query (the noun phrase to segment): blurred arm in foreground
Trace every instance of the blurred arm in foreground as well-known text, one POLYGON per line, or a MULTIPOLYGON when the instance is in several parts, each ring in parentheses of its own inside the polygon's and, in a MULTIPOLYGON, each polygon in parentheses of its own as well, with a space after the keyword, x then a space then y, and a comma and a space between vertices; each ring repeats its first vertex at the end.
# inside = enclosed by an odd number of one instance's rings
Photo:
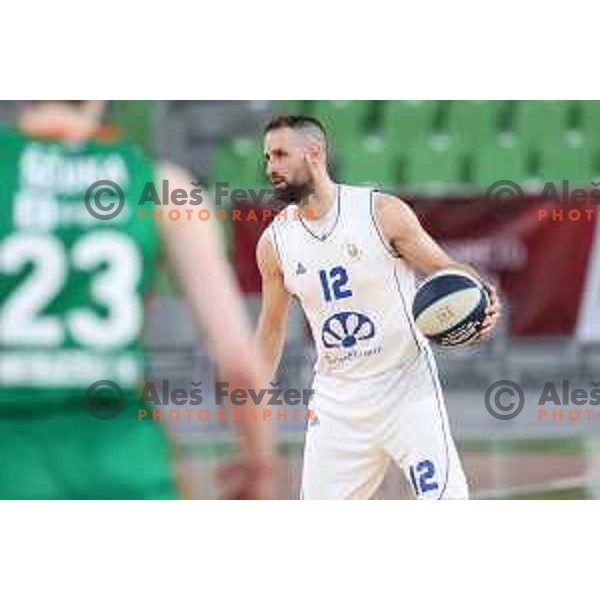
MULTIPOLYGON (((215 361, 219 380, 226 381, 231 388, 259 388, 266 379, 266 369, 250 333, 243 306, 231 269, 222 253, 218 232, 212 222, 185 219, 185 207, 170 205, 168 211, 181 211, 181 219, 160 221, 160 225, 166 256, 192 314, 195 325, 206 334, 211 355, 215 361)), ((224 483, 228 488, 227 496, 232 498, 256 499, 273 497, 275 452, 274 436, 270 422, 262 417, 263 406, 251 406, 257 418, 248 418, 249 406, 237 407, 241 412, 241 419, 234 420, 240 454, 239 458, 223 469, 221 475, 224 483)), ((168 180, 170 189, 192 190, 191 177, 182 168, 166 165, 159 168, 159 181, 168 180)))

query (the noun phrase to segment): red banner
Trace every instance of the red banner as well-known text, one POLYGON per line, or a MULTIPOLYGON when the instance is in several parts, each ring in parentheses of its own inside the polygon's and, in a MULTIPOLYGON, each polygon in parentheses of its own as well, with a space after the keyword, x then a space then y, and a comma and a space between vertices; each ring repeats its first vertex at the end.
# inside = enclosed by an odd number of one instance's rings
POLYGON ((519 213, 509 218, 500 219, 491 215, 482 198, 434 200, 417 200, 412 203, 423 225, 454 259, 470 264, 495 281, 506 305, 509 330, 515 336, 556 335, 571 335, 575 331, 589 263, 596 222, 598 218, 597 208, 588 201, 582 206, 558 206, 547 202, 541 203, 537 197, 528 197, 519 213))
MULTIPOLYGON (((507 218, 493 217, 482 198, 414 199, 410 201, 425 228, 448 252, 454 260, 471 264, 495 282, 504 300, 509 332, 515 336, 570 335, 575 333, 582 300, 587 286, 594 285, 594 277, 587 276, 599 209, 589 200, 578 206, 561 206, 548 202, 541 203, 538 197, 529 196, 517 215, 507 218)), ((236 226, 234 233, 234 263, 243 291, 250 293, 260 292, 260 280, 254 257, 256 243, 264 227, 263 222, 241 221, 236 226)))

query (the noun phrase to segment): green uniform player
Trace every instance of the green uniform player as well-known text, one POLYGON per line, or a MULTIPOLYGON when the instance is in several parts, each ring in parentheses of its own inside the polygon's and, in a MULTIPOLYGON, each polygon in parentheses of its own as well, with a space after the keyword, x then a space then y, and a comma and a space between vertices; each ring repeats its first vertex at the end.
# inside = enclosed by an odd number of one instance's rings
MULTIPOLYGON (((240 375, 239 351, 249 356, 240 379, 248 383, 259 373, 237 296, 227 273, 215 284, 217 297, 225 293, 226 303, 233 303, 233 316, 220 321, 199 295, 200 285, 190 270, 185 250, 194 255, 194 245, 209 272, 223 266, 209 229, 196 233, 209 239, 198 243, 189 226, 164 225, 138 217, 138 200, 147 184, 160 181, 167 172, 184 179, 173 169, 160 172, 136 149, 124 143, 97 141, 85 128, 96 124, 85 112, 91 103, 72 101, 76 106, 48 103, 30 108, 21 125, 0 131, 0 392, 0 498, 164 499, 177 497, 167 439, 158 423, 138 417, 138 396, 144 373, 143 329, 145 296, 152 285, 161 241, 167 248, 196 317, 207 328, 216 360, 224 370, 240 375), (108 381, 89 394, 90 385, 108 381)), ((269 437, 254 424, 255 431, 245 431, 246 447, 255 463, 269 457, 269 437)))

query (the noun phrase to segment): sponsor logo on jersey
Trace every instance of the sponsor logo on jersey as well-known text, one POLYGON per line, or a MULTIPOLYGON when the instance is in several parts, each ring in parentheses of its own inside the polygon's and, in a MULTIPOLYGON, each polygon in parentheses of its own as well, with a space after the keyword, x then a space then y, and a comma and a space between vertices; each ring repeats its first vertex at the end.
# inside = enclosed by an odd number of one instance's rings
POLYGON ((372 339, 375 335, 375 326, 372 320, 364 314, 351 311, 336 313, 325 321, 322 328, 322 341, 325 348, 343 348, 347 349, 352 348, 360 342, 372 339))

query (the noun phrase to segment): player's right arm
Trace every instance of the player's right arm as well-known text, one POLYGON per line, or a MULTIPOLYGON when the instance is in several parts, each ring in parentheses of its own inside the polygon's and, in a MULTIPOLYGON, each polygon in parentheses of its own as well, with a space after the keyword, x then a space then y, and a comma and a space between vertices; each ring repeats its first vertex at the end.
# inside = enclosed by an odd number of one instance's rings
POLYGON ((269 230, 265 230, 262 235, 257 245, 256 258, 262 281, 262 304, 255 337, 257 345, 265 360, 269 381, 274 377, 278 368, 282 353, 285 340, 291 296, 284 286, 283 274, 274 248, 270 238, 269 230))

